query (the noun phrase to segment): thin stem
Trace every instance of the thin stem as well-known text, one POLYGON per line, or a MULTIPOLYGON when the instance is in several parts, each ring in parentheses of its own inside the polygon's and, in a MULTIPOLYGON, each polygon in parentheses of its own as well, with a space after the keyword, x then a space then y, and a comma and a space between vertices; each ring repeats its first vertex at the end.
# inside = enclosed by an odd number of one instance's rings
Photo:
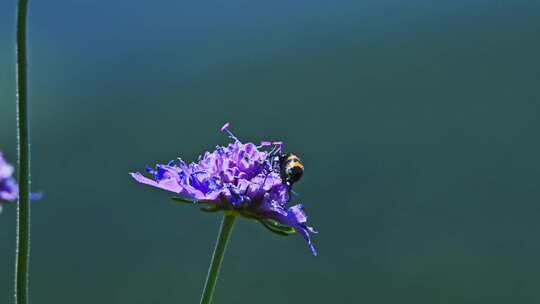
POLYGON ((220 229, 212 257, 211 264, 209 268, 207 276, 206 281, 200 303, 203 304, 208 304, 212 303, 214 291, 221 266, 226 249, 229 238, 233 228, 236 217, 236 215, 230 214, 225 214, 220 229))
POLYGON ((28 122, 27 91, 27 65, 26 42, 26 24, 28 4, 28 0, 18 0, 16 30, 16 66, 17 88, 17 123, 19 178, 19 199, 17 211, 17 235, 15 277, 15 304, 28 304, 28 279, 30 235, 30 152, 28 122))

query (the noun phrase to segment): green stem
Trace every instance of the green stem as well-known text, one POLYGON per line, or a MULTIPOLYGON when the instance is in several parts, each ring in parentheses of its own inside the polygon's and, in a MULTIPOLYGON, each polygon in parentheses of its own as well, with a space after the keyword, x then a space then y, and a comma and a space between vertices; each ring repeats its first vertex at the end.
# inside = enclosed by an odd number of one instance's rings
POLYGON ((16 30, 16 66, 17 88, 17 115, 19 182, 19 199, 17 213, 17 242, 16 255, 15 278, 15 304, 28 304, 28 277, 30 234, 30 154, 28 122, 27 91, 27 65, 26 42, 26 24, 28 4, 28 0, 18 0, 16 30))
POLYGON ((221 266, 226 249, 229 238, 233 228, 236 217, 236 215, 232 214, 225 214, 220 229, 212 257, 211 264, 209 268, 203 292, 201 299, 200 304, 208 304, 212 303, 214 291, 221 266))

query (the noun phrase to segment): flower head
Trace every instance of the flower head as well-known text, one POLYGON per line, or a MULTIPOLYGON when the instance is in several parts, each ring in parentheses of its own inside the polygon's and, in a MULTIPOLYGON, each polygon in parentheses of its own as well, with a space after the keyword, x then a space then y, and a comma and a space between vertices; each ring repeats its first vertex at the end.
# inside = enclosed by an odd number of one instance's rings
MULTIPOLYGON (((0 202, 11 201, 15 201, 18 197, 18 186, 13 177, 12 177, 14 170, 13 166, 8 163, 3 156, 3 155, 0 151, 0 202)), ((0 206, 0 213, 1 211, 1 204, 0 206)))
POLYGON ((203 211, 219 211, 232 212, 258 221, 271 231, 281 235, 286 235, 296 232, 300 233, 306 240, 313 254, 317 255, 309 235, 317 232, 311 227, 307 226, 307 217, 301 204, 289 206, 290 194, 290 186, 282 180, 279 168, 276 168, 276 156, 275 151, 281 151, 282 143, 272 143, 264 142, 258 146, 252 143, 243 143, 239 140, 228 130, 228 123, 223 126, 221 130, 227 132, 233 142, 225 146, 217 146, 214 151, 203 153, 196 162, 187 164, 182 159, 173 160, 166 164, 158 164, 153 168, 146 168, 151 177, 145 176, 138 172, 129 174, 138 182, 172 192, 177 194, 176 200, 208 205, 203 211), (275 148, 267 151, 271 147, 275 148))
MULTIPOLYGON (((17 200, 19 195, 19 190, 18 185, 13 176, 14 168, 11 164, 8 163, 0 151, 0 213, 2 210, 1 202, 11 202, 17 200)), ((42 193, 37 192, 35 193, 30 193, 30 198, 32 201, 42 199, 42 193)))

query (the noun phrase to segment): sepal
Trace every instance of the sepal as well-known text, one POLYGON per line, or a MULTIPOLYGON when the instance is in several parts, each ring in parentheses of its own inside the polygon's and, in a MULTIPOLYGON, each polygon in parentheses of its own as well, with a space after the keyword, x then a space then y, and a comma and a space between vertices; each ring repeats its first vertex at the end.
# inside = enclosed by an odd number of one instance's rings
POLYGON ((259 222, 266 228, 270 231, 279 235, 286 236, 296 233, 296 230, 293 228, 288 226, 282 225, 273 220, 269 219, 258 219, 259 222))
POLYGON ((195 204, 199 203, 196 201, 187 199, 180 197, 172 197, 171 199, 175 202, 182 203, 195 204))
POLYGON ((204 207, 200 208, 201 211, 210 213, 215 212, 221 211, 223 210, 219 208, 214 206, 207 206, 209 207, 204 207))

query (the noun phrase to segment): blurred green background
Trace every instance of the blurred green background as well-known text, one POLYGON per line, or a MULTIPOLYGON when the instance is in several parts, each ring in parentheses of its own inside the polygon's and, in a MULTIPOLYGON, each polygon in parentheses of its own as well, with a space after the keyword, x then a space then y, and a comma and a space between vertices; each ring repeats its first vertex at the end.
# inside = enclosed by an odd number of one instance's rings
MULTIPOLYGON (((30 87, 33 188, 45 192, 45 198, 32 206, 31 299, 33 303, 197 303, 221 217, 169 201, 170 194, 136 184, 126 173, 181 156, 188 161, 228 139, 217 131, 228 120, 235 134, 245 141, 285 140, 287 149, 301 156, 306 166, 306 174, 296 188, 319 235, 313 239, 321 255, 313 258, 300 236, 281 238, 244 219, 235 228, 217 289, 217 303, 539 303, 540 245, 540 146, 537 135, 540 130, 540 3, 536 1, 372 1, 171 1, 115 1, 30 1, 30 87)), ((0 148, 12 162, 16 160, 14 66, 14 1, 0 1, 0 148)), ((0 218, 0 303, 12 303, 16 207, 8 204, 0 218)))

